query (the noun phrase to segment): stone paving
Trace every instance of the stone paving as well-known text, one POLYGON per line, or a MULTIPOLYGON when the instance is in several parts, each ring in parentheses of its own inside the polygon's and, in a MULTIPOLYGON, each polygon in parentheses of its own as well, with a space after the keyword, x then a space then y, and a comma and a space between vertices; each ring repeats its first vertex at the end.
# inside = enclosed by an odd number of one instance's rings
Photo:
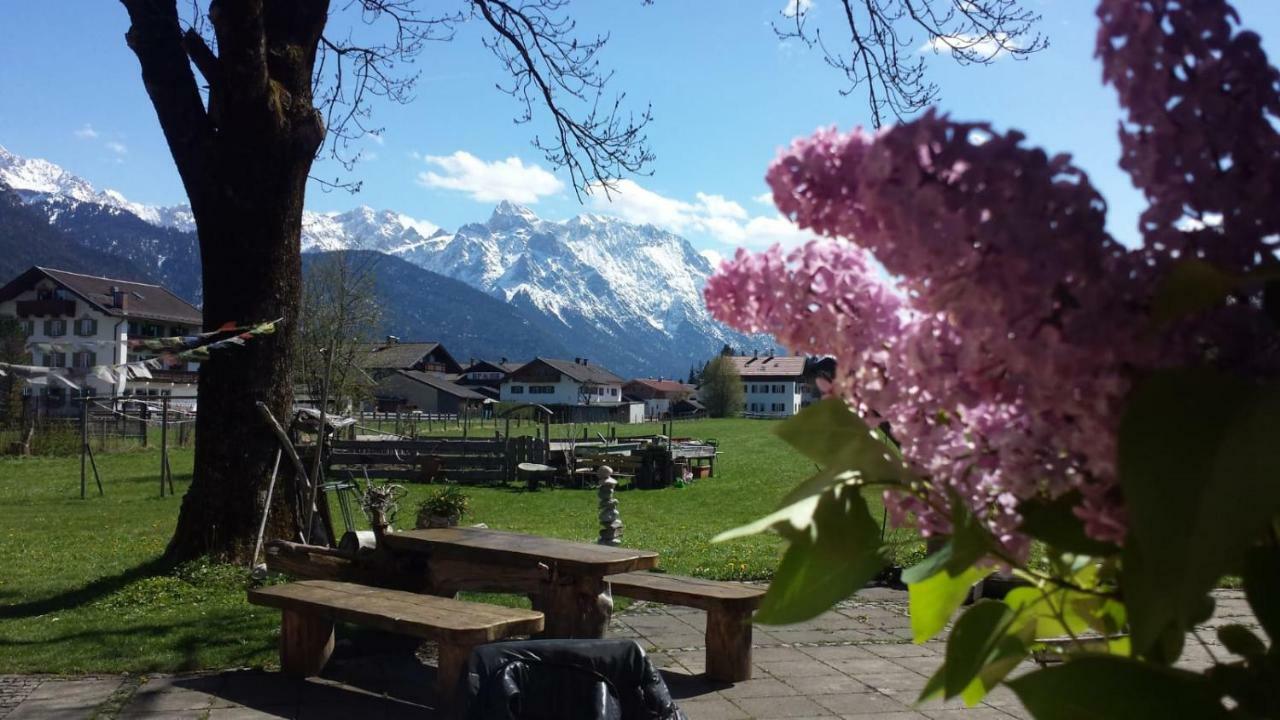
MULTIPOLYGON (((940 639, 921 645, 911 644, 905 592, 870 588, 813 621, 795 626, 755 628, 754 679, 734 685, 714 684, 703 678, 705 613, 690 609, 638 603, 613 618, 612 636, 636 638, 662 670, 673 695, 691 720, 734 720, 742 718, 839 718, 865 720, 943 719, 980 720, 1029 717, 1009 690, 1000 687, 980 705, 969 709, 957 701, 916 706, 912 703, 942 659, 945 643, 940 639)), ((345 657, 341 643, 323 678, 296 680, 257 669, 177 676, 58 678, 0 675, 0 720, 191 718, 198 720, 242 720, 276 718, 371 720, 440 717, 431 689, 434 670, 405 652, 345 657)), ((1217 610, 1200 635, 1211 647, 1189 642, 1183 664, 1193 669, 1208 665, 1210 652, 1225 655, 1211 629, 1228 621, 1257 626, 1240 591, 1217 591, 1217 610)))

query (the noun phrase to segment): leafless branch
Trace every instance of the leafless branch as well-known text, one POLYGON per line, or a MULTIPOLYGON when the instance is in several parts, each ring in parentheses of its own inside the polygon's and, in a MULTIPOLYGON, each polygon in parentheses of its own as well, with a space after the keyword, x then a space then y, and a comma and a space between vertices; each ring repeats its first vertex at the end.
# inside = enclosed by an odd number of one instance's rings
POLYGON ((568 168, 578 199, 597 188, 609 194, 616 180, 626 173, 643 173, 654 158, 644 131, 651 118, 651 107, 637 115, 623 111, 624 93, 608 100, 604 91, 613 73, 601 70, 598 56, 608 41, 608 36, 578 39, 575 22, 563 13, 568 0, 524 0, 518 3, 505 0, 470 0, 475 13, 483 18, 496 35, 483 41, 511 76, 512 84, 498 87, 521 102, 523 110, 515 119, 518 124, 532 121, 535 105, 548 111, 556 129, 550 138, 536 136, 533 143, 553 166, 568 168), (569 105, 577 105, 584 109, 576 117, 569 105))
POLYGON ((828 42, 829 35, 811 21, 815 8, 804 0, 794 0, 781 12, 783 19, 774 23, 774 31, 780 40, 797 40, 820 52, 826 64, 843 74, 847 84, 839 92, 845 96, 864 86, 875 127, 891 119, 901 119, 923 109, 936 100, 940 89, 926 77, 925 53, 948 52, 960 65, 989 64, 1004 56, 1020 60, 1047 47, 1047 39, 1033 30, 1041 15, 1023 8, 1018 0, 839 0, 838 42, 828 42), (919 32, 923 32, 923 42, 915 42, 919 32))

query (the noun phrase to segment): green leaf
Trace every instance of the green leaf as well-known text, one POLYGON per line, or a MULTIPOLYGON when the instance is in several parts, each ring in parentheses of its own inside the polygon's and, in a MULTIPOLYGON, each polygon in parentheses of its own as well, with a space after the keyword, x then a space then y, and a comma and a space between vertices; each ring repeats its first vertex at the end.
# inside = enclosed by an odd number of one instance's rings
POLYGON ((1073 508, 1079 504, 1079 493, 1072 493, 1051 501, 1045 500, 1032 500, 1020 504, 1018 510, 1023 519, 1021 527, 1023 532, 1048 544, 1059 551, 1102 557, 1120 552, 1117 546, 1090 538, 1085 534, 1083 522, 1074 514, 1073 508))
POLYGON ((842 398, 830 397, 811 405, 777 427, 777 435, 825 469, 827 474, 820 473, 791 491, 782 502, 786 506, 806 496, 823 492, 844 471, 857 471, 865 482, 903 481, 909 477, 896 447, 877 429, 872 429, 850 409, 842 398))
POLYGON ((908 584, 919 583, 935 574, 945 570, 955 577, 986 556, 991 546, 991 539, 989 533, 958 498, 952 498, 952 516, 953 530, 952 535, 940 549, 912 567, 905 570, 902 575, 902 581, 908 584))
POLYGON ((1175 370, 1153 374, 1133 390, 1120 430, 1119 471, 1129 518, 1129 532, 1123 553, 1122 584, 1129 613, 1134 651, 1142 656, 1170 658, 1210 591, 1228 568, 1239 563, 1245 550, 1261 535, 1280 508, 1280 442, 1280 386, 1261 386, 1206 370, 1175 370))
POLYGON ((1246 627, 1236 624, 1220 626, 1217 631, 1220 640, 1229 651, 1239 656, 1249 659, 1261 658, 1266 655, 1267 649, 1265 643, 1246 627))
POLYGON ((712 542, 716 543, 761 533, 771 529, 777 530, 785 536, 789 537, 807 528, 811 522, 819 503, 820 495, 811 495, 784 507, 766 516, 745 525, 725 531, 712 538, 712 542))
POLYGON ((1005 603, 1020 613, 1020 620, 1033 631, 1034 639, 1049 639, 1080 634, 1094 629, 1094 622, 1084 614, 1095 609, 1088 604, 1089 597, 1082 593, 1058 587, 1039 588, 1035 587, 1020 587, 1012 590, 1005 596, 1005 603), (1080 605, 1072 601, 1083 601, 1086 613, 1082 613, 1080 605))
POLYGON ((1177 262, 1159 282, 1152 303, 1152 318, 1157 325, 1165 325, 1177 319, 1203 311, 1221 303, 1240 283, 1239 279, 1202 260, 1190 259, 1177 262))
POLYGON ((953 576, 949 571, 937 572, 918 582, 909 585, 909 611, 914 642, 924 643, 942 630, 954 612, 963 602, 972 586, 992 571, 972 566, 953 576))
POLYGON ((1267 633, 1272 643, 1273 652, 1280 652, 1280 548, 1273 544, 1251 548, 1245 556, 1243 582, 1248 602, 1259 622, 1267 633))
POLYGON ((1207 679, 1202 675, 1113 656, 1078 657, 1059 666, 1042 669, 1007 682, 1033 717, 1042 720, 1166 720, 1170 718, 1195 718, 1199 720, 1224 720, 1230 716, 1207 679))
POLYGON ((864 586, 884 565, 878 523, 873 519, 857 485, 841 485, 819 496, 808 527, 794 534, 757 613, 756 620, 768 624, 787 624, 801 622, 815 617, 864 586))

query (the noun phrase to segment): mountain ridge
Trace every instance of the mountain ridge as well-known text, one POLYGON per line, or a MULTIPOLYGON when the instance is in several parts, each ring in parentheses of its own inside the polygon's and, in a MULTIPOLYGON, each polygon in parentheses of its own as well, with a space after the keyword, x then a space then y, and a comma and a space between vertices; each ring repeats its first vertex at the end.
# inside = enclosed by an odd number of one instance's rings
MULTIPOLYGON (((497 204, 486 221, 467 223, 450 232, 433 223, 397 211, 358 206, 344 212, 304 212, 301 247, 305 254, 346 250, 379 252, 432 273, 419 276, 419 282, 436 282, 435 277, 451 278, 514 308, 542 338, 558 338, 558 347, 573 356, 588 355, 626 375, 680 375, 728 345, 745 348, 771 348, 775 344, 767 337, 741 335, 712 320, 702 301, 701 290, 713 268, 684 238, 650 224, 636 224, 598 214, 584 213, 563 221, 543 219, 527 207, 504 201, 497 204)), ((48 161, 24 159, 0 147, 0 184, 8 184, 27 206, 42 213, 51 225, 84 246, 129 261, 189 300, 200 301, 199 253, 190 210, 186 206, 152 207, 133 203, 116 191, 100 189, 48 161)), ((384 297, 389 304, 412 305, 440 295, 400 282, 400 297, 384 297)), ((407 309, 396 307, 387 318, 413 318, 407 309)), ((388 334, 406 335, 406 330, 387 325, 388 334)), ((402 281, 409 273, 397 265, 394 275, 402 281)))

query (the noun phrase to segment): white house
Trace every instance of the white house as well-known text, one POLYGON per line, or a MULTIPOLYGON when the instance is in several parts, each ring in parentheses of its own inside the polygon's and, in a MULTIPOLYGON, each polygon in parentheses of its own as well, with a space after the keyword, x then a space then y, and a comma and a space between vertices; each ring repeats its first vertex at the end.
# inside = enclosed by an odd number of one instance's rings
POLYGON ((744 393, 743 412, 752 415, 786 417, 797 414, 802 406, 805 366, 805 358, 800 356, 729 356, 742 381, 744 393))
POLYGON ((630 381, 623 386, 624 395, 644 402, 646 417, 657 419, 669 417, 673 404, 691 397, 697 392, 694 386, 672 380, 645 378, 638 378, 630 381))
MULTIPOLYGON (((89 372, 94 365, 115 365, 145 358, 129 352, 128 339, 190 335, 201 330, 202 312, 160 285, 100 277, 34 266, 0 288, 0 316, 16 317, 22 325, 33 365, 68 369, 67 378, 90 394, 110 397, 195 396, 198 364, 188 363, 149 371, 153 378, 127 379, 121 377, 111 384, 89 372)), ((64 387, 48 384, 31 388, 42 399, 47 410, 56 414, 72 410, 64 387)))
POLYGON ((617 405, 622 403, 622 390, 623 380, 601 366, 589 364, 587 358, 576 358, 572 361, 543 358, 539 357, 511 372, 502 382, 500 389, 500 400, 504 402, 575 406, 604 405, 617 405))

